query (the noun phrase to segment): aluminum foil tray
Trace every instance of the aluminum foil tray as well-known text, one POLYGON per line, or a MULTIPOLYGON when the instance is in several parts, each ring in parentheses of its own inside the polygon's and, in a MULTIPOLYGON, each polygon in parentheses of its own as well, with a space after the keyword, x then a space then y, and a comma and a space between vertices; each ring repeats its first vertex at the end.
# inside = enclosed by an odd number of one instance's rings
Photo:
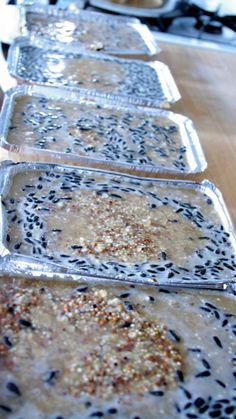
POLYGON ((8 66, 10 74, 14 76, 20 83, 24 82, 50 86, 65 87, 71 90, 79 90, 83 93, 88 93, 94 96, 98 96, 116 100, 123 102, 151 106, 168 106, 179 99, 180 95, 173 79, 167 66, 160 62, 156 61, 150 63, 139 60, 127 60, 113 57, 103 54, 88 52, 76 52, 74 48, 70 50, 69 46, 55 50, 51 49, 48 44, 37 39, 37 47, 33 41, 26 38, 19 38, 10 47, 8 58, 8 66))
POLYGON ((37 262, 37 270, 57 272, 71 272, 98 277, 113 278, 159 283, 166 282, 231 281, 236 277, 235 251, 236 245, 234 233, 224 203, 218 190, 208 181, 199 183, 169 180, 148 179, 100 171, 95 169, 85 169, 59 165, 33 163, 9 164, 2 164, 1 175, 1 253, 4 269, 16 259, 22 258, 27 269, 35 269, 34 263, 37 262))
POLYGON ((163 110, 138 108, 131 105, 123 106, 101 98, 94 102, 78 93, 72 93, 65 89, 52 88, 37 86, 20 86, 6 93, 0 119, 0 143, 2 160, 25 161, 38 161, 57 162, 76 165, 88 165, 118 170, 150 172, 187 173, 194 173, 204 171, 206 163, 199 141, 198 137, 191 120, 180 115, 163 110))
POLYGON ((49 42, 53 47, 57 46, 59 48, 63 45, 68 45, 85 50, 104 52, 108 54, 131 57, 140 58, 155 56, 160 50, 157 45, 153 36, 146 25, 141 24, 137 19, 128 18, 88 11, 81 10, 73 13, 50 6, 43 8, 28 6, 21 8, 21 18, 20 23, 22 35, 35 37, 35 39, 42 38, 49 42))
POLYGON ((0 310, 3 319, 0 332, 2 364, 0 374, 0 407, 1 417, 45 417, 90 418, 94 417, 115 418, 141 418, 156 419, 158 410, 158 419, 220 418, 234 419, 236 404, 234 395, 235 379, 235 328, 236 310, 235 297, 229 294, 212 291, 188 291, 180 289, 142 287, 130 288, 127 284, 112 286, 105 283, 100 284, 48 281, 38 278, 31 280, 26 277, 17 278, 13 276, 0 278, 1 293, 0 310))

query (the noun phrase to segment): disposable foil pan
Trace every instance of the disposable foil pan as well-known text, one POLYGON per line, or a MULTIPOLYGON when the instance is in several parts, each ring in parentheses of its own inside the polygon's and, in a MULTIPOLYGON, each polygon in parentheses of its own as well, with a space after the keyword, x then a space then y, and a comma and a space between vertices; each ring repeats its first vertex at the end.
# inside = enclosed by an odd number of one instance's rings
POLYGON ((90 169, 84 169, 60 165, 33 163, 10 164, 4 163, 1 170, 1 249, 2 263, 5 268, 21 261, 28 270, 77 273, 102 278, 114 278, 155 283, 222 281, 232 281, 236 278, 235 263, 235 237, 228 213, 220 193, 208 180, 198 183, 187 181, 149 179, 90 169))
POLYGON ((122 17, 89 11, 80 10, 74 13, 59 9, 53 6, 41 8, 28 6, 21 8, 20 13, 21 17, 20 22, 22 36, 33 36, 35 39, 42 38, 51 44, 53 48, 57 47, 59 48, 63 45, 68 45, 85 50, 104 52, 113 55, 141 58, 150 57, 155 55, 160 51, 152 34, 149 30, 147 26, 142 24, 136 19, 122 17))
POLYGON ((156 419, 157 410, 159 419, 187 419, 191 417, 221 417, 234 418, 235 402, 235 323, 236 313, 235 296, 213 291, 173 289, 161 287, 130 287, 126 284, 94 284, 83 281, 75 283, 48 281, 43 277, 28 278, 24 275, 18 279, 14 276, 0 278, 1 293, 0 308, 3 319, 0 332, 2 364, 0 374, 1 401, 0 408, 4 415, 12 412, 17 417, 54 417, 100 417, 131 418, 138 417, 156 419), (96 370, 96 379, 90 378, 94 376, 96 370))
POLYGON ((49 44, 37 39, 37 47, 34 43, 32 39, 23 38, 19 38, 10 47, 8 58, 8 66, 10 74, 14 76, 20 83, 24 82, 50 86, 65 87, 71 90, 79 90, 83 93, 87 92, 95 97, 102 97, 116 100, 121 102, 132 103, 140 105, 155 106, 159 107, 168 106, 179 99, 180 95, 168 67, 159 61, 147 62, 139 60, 130 60, 113 57, 103 54, 88 52, 81 52, 77 51, 73 48, 70 50, 69 46, 63 49, 50 49, 49 44))
POLYGON ((65 89, 36 86, 20 86, 7 92, 5 96, 0 121, 0 143, 2 160, 25 161, 43 161, 79 165, 130 171, 180 173, 195 173, 203 171, 206 166, 206 161, 195 129, 191 120, 181 115, 163 110, 139 108, 130 105, 122 106, 99 97, 95 103, 88 97, 76 92, 72 93, 65 89))

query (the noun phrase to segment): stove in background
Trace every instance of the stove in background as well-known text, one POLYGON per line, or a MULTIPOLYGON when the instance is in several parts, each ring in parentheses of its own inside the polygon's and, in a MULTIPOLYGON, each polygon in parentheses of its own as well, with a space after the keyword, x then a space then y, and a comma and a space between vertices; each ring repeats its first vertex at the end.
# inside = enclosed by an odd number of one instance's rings
MULTIPOLYGON (((209 6, 210 0, 175 0, 171 0, 172 10, 160 12, 156 9, 150 12, 151 17, 141 17, 140 14, 138 16, 143 23, 147 24, 149 28, 153 31, 158 40, 203 47, 234 52, 236 52, 236 4, 233 6, 231 0, 215 1, 216 7, 204 8, 204 6, 209 6)), ((57 5, 61 7, 72 7, 77 3, 81 8, 89 10, 111 13, 111 7, 108 11, 105 7, 95 7, 94 4, 103 4, 107 3, 100 0, 90 0, 92 1, 81 0, 74 2, 67 0, 58 0, 57 5)))

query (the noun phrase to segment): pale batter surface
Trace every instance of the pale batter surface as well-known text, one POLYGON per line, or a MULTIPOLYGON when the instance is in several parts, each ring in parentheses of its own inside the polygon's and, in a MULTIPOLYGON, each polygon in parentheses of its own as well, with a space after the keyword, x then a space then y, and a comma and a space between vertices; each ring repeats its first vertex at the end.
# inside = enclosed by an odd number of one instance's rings
POLYGON ((236 406, 233 395, 235 367, 234 351, 236 340, 235 333, 235 298, 220 293, 197 291, 185 292, 160 289, 120 286, 55 283, 4 278, 1 281, 0 312, 0 355, 0 413, 3 418, 60 418, 89 418, 94 417, 156 419, 156 411, 160 419, 178 418, 185 419, 192 417, 199 418, 225 417, 233 419, 236 406))
POLYGON ((15 99, 11 122, 8 130, 7 141, 11 144, 16 145, 20 148, 30 147, 36 149, 76 155, 102 161, 113 162, 124 164, 156 167, 178 171, 191 171, 194 163, 188 158, 191 154, 190 145, 184 142, 181 134, 179 125, 163 115, 156 116, 146 113, 131 111, 125 108, 117 109, 115 107, 103 106, 90 103, 76 103, 60 100, 55 100, 40 96, 22 96, 15 99))
POLYGON ((16 68, 16 75, 22 79, 44 85, 63 86, 75 88, 80 88, 99 92, 105 95, 110 94, 118 95, 123 98, 147 103, 152 102, 156 104, 164 103, 170 99, 170 95, 166 96, 166 90, 170 91, 169 80, 163 81, 165 69, 156 70, 151 64, 140 60, 123 60, 116 58, 95 54, 72 52, 66 52, 56 49, 45 49, 28 45, 20 47, 16 68), (30 65, 33 61, 34 65, 30 65))
POLYGON ((125 51, 129 50, 131 53, 138 52, 148 53, 149 49, 144 39, 136 28, 134 24, 126 22, 117 21, 111 18, 97 14, 96 15, 84 12, 77 15, 59 13, 55 14, 51 13, 43 14, 44 13, 27 12, 26 17, 26 27, 30 34, 39 37, 53 41, 64 43, 69 43, 72 45, 94 51, 114 52, 125 51))
POLYGON ((69 268, 98 275, 128 277, 137 277, 158 281, 165 279, 176 280, 195 280, 233 278, 235 274, 235 257, 232 239, 221 223, 221 219, 211 199, 208 195, 192 189, 176 188, 165 183, 158 185, 126 177, 93 172, 79 169, 62 173, 55 171, 29 171, 15 176, 9 192, 4 199, 4 206, 7 218, 6 244, 10 251, 35 257, 41 260, 59 263, 69 268))

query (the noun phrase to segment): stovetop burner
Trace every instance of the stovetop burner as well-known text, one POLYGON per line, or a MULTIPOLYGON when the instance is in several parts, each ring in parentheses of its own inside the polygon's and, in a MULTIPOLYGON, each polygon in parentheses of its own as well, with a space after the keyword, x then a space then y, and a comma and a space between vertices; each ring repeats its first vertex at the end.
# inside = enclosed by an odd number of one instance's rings
POLYGON ((186 36, 199 39, 203 39, 209 41, 228 44, 236 46, 236 15, 220 16, 219 13, 219 9, 212 11, 205 10, 195 4, 184 1, 180 1, 177 8, 170 13, 159 17, 158 20, 158 28, 162 31, 177 35, 186 36))
MULTIPOLYGON (((219 16, 219 9, 213 11, 205 10, 192 2, 187 0, 179 0, 173 10, 157 17, 149 18, 140 18, 142 22, 148 25, 151 30, 158 32, 163 32, 174 35, 216 43, 228 45, 236 48, 236 15, 219 16)), ((102 10, 90 5, 88 0, 85 0, 84 7, 86 9, 101 11, 102 10)))

